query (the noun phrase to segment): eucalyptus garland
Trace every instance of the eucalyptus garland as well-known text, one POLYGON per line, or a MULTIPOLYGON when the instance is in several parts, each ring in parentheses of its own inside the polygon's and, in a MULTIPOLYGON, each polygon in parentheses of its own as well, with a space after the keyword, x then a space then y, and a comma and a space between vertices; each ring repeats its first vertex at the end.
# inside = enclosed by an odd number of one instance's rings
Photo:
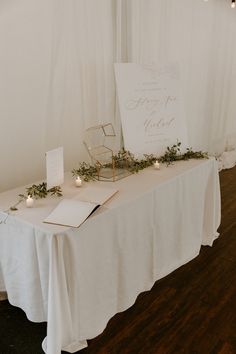
POLYGON ((166 163, 168 167, 171 164, 176 161, 182 160, 197 159, 201 159, 208 158, 208 154, 207 152, 197 151, 193 151, 192 148, 187 148, 185 153, 181 154, 180 151, 181 142, 177 142, 177 143, 170 147, 167 147, 167 149, 163 156, 159 157, 159 161, 163 163, 166 163))
POLYGON ((60 186, 55 186, 49 189, 47 189, 47 183, 45 182, 41 182, 43 183, 36 185, 37 184, 33 184, 32 186, 26 188, 26 196, 24 195, 18 195, 27 198, 28 195, 35 198, 36 199, 41 199, 45 198, 50 194, 51 196, 55 196, 59 197, 62 196, 62 191, 60 186))
POLYGON ((96 178, 97 172, 97 168, 85 162, 83 162, 79 164, 79 168, 77 169, 73 169, 72 172, 73 177, 79 176, 83 178, 84 181, 88 181, 95 180, 96 178))
MULTIPOLYGON (((130 152, 124 149, 120 150, 117 154, 113 156, 113 160, 116 168, 124 168, 128 169, 132 173, 137 173, 141 170, 153 165, 156 160, 162 163, 166 163, 167 167, 176 161, 194 159, 201 159, 208 158, 208 153, 200 151, 193 151, 192 148, 187 148, 185 153, 181 153, 180 150, 181 142, 177 142, 177 143, 166 149, 165 153, 161 156, 156 156, 152 154, 144 154, 142 159, 135 158, 135 156, 130 152)), ((96 167, 85 162, 82 162, 77 169, 72 169, 72 176, 80 176, 85 181, 97 180, 98 169, 96 167)), ((99 168, 112 168, 112 164, 110 163, 99 166, 99 168)))
MULTIPOLYGON (((130 152, 122 148, 116 155, 113 155, 113 161, 117 169, 118 168, 124 168, 128 169, 132 173, 137 173, 142 170, 153 165, 156 160, 162 163, 166 163, 167 167, 176 161, 194 159, 201 159, 208 158, 208 153, 200 151, 193 151, 192 148, 187 148, 185 153, 181 153, 180 150, 181 142, 177 142, 177 143, 166 149, 165 153, 161 156, 156 156, 152 154, 144 154, 142 159, 135 158, 135 156, 130 152)), ((29 195, 35 199, 41 199, 45 198, 49 195, 58 197, 62 196, 62 191, 60 186, 56 186, 49 189, 47 189, 47 182, 43 182, 37 185, 35 183, 31 186, 26 188, 26 194, 19 194, 19 198, 17 202, 6 211, 13 211, 18 210, 17 207, 22 201, 26 200, 29 195)), ((85 162, 82 162, 77 169, 72 169, 72 176, 80 176, 85 181, 97 180, 98 168, 85 162)), ((112 168, 112 163, 108 163, 103 165, 99 165, 99 168, 112 168)))
POLYGON ((19 199, 17 203, 12 206, 11 206, 9 210, 13 211, 18 210, 17 207, 22 201, 26 200, 29 195, 33 198, 36 199, 42 199, 47 197, 48 195, 55 196, 59 197, 62 196, 62 191, 60 186, 56 186, 49 189, 47 189, 47 183, 45 182, 41 182, 43 183, 36 185, 37 184, 33 184, 32 186, 26 188, 26 193, 24 194, 19 194, 19 199))

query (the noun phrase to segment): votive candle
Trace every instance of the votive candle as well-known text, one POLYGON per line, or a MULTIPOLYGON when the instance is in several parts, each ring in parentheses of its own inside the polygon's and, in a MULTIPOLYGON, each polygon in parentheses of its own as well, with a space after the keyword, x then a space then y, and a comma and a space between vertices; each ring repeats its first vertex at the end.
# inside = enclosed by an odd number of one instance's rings
POLYGON ((81 187, 82 183, 82 181, 80 177, 81 176, 77 176, 75 180, 76 187, 81 187))
POLYGON ((160 163, 156 160, 154 163, 154 168, 158 170, 160 169, 160 163))
POLYGON ((33 207, 34 201, 34 199, 30 196, 32 195, 28 195, 27 199, 26 200, 26 206, 29 208, 33 207))

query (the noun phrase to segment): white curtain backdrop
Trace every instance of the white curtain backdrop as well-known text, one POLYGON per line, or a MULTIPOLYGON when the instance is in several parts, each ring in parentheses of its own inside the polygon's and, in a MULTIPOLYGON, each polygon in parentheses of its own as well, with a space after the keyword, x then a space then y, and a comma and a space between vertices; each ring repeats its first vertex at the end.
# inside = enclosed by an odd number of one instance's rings
POLYGON ((46 125, 46 146, 51 147, 61 144, 65 149, 65 159, 67 163, 67 167, 71 167, 76 160, 87 157, 82 155, 83 147, 83 133, 86 128, 104 122, 111 122, 115 125, 115 90, 113 74, 113 67, 115 47, 113 5, 111 0, 102 0, 98 1, 90 0, 53 0, 54 15, 53 20, 53 29, 51 46, 52 50, 51 56, 46 125))
POLYGON ((46 94, 48 85, 50 40, 51 27, 50 22, 51 10, 47 0, 40 1, 35 0, 7 1, 0 1, 0 121, 1 125, 0 132, 0 190, 2 190, 35 180, 43 176, 44 148, 45 122, 45 112, 46 94))
POLYGON ((196 149, 204 149, 220 155, 225 149, 236 147, 236 102, 235 97, 236 82, 235 78, 236 70, 236 13, 230 7, 230 1, 214 0, 207 2, 199 0, 123 0, 123 5, 126 9, 127 16, 126 23, 128 43, 125 43, 127 62, 153 63, 175 62, 179 63, 182 80, 182 86, 190 145, 196 149))
POLYGON ((201 0, 16 0, 1 0, 0 5, 0 147, 1 154, 0 169, 0 191, 19 185, 32 182, 45 177, 45 151, 63 145, 65 152, 65 169, 69 170, 88 157, 83 145, 83 132, 87 127, 104 122, 112 122, 119 134, 120 125, 115 96, 113 62, 126 62, 151 63, 178 62, 182 79, 182 87, 189 138, 189 144, 195 149, 203 149, 228 158, 230 153, 223 150, 231 150, 228 167, 233 164, 236 141, 236 101, 233 96, 236 91, 236 12, 230 8, 230 2, 225 0, 213 0, 206 2, 201 0))
POLYGON ((113 74, 113 63, 116 50, 115 45, 115 31, 114 4, 112 0, 13 0, 0 2, 0 118, 1 122, 0 137, 1 165, 0 182, 0 191, 19 185, 32 182, 45 177, 45 151, 64 145, 65 169, 69 170, 88 157, 83 145, 83 132, 87 127, 104 122, 112 122, 116 127, 115 114, 115 88, 113 74))

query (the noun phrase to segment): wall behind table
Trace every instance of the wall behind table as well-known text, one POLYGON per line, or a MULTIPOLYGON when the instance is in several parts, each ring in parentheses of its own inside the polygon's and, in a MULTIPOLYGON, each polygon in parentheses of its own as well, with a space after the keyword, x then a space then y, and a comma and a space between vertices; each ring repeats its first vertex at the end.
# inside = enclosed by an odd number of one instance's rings
POLYGON ((236 151, 236 102, 235 98, 236 82, 236 14, 227 1, 217 0, 206 2, 198 0, 26 0, 0 0, 0 7, 0 191, 37 180, 45 177, 45 167, 44 154, 47 150, 63 145, 65 150, 65 169, 69 170, 88 157, 82 142, 84 130, 88 127, 103 122, 113 122, 117 132, 120 124, 116 114, 113 62, 122 61, 145 63, 155 62, 159 63, 178 62, 180 65, 187 123, 190 139, 189 144, 195 149, 204 149, 220 154, 229 146, 236 151))
POLYGON ((155 62, 163 63, 174 62, 179 63, 182 82, 181 87, 183 94, 184 105, 189 136, 189 144, 195 149, 201 149, 220 154, 226 149, 225 142, 233 131, 236 137, 236 102, 235 98, 236 42, 236 14, 229 1, 216 0, 206 2, 198 0, 124 0, 128 15, 127 24, 127 60, 140 63, 155 62))
POLYGON ((114 102, 115 98, 113 74, 113 58, 114 54, 113 45, 113 9, 111 0, 102 0, 98 2, 91 0, 40 0, 17 0, 1 2, 0 7, 0 150, 0 191, 45 178, 45 151, 60 146, 64 146, 65 160, 65 169, 69 170, 77 166, 78 162, 88 159, 87 154, 82 143, 84 130, 88 127, 101 122, 112 121, 115 126, 114 113, 114 102))
POLYGON ((0 134, 0 191, 20 184, 30 182, 37 178, 42 178, 44 171, 44 140, 45 118, 45 106, 47 98, 48 84, 50 48, 50 35, 51 31, 49 19, 50 14, 49 7, 45 1, 26 1, 22 1, 18 3, 10 2, 8 4, 0 6, 0 118, 1 125, 0 134))

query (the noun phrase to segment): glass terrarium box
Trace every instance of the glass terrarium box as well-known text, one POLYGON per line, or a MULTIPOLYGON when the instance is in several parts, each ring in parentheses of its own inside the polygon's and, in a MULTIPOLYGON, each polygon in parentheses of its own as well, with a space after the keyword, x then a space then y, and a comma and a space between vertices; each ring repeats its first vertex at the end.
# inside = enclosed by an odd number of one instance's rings
POLYGON ((107 123, 88 128, 85 132, 84 137, 84 144, 86 148, 91 159, 92 163, 96 168, 97 172, 97 179, 103 181, 115 181, 130 175, 128 168, 128 158, 126 159, 125 153, 118 152, 116 148, 117 142, 117 138, 112 123, 107 123))

